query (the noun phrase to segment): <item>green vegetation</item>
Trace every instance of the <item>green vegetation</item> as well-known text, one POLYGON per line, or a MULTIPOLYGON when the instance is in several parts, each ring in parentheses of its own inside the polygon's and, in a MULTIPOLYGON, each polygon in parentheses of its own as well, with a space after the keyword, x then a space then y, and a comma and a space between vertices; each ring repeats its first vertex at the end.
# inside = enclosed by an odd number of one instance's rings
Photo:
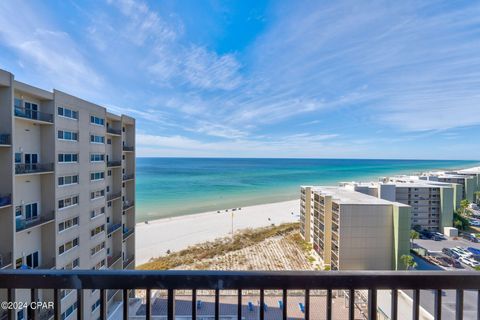
POLYGON ((416 239, 418 239, 420 234, 415 230, 411 230, 410 233, 410 238, 411 242, 410 243, 412 249, 413 247, 413 241, 416 239))
POLYGON ((474 193, 475 197, 475 201, 478 205, 480 202, 480 191, 477 191, 474 193))
POLYGON ((402 255, 400 258, 403 264, 406 268, 406 270, 409 270, 414 269, 417 267, 417 263, 414 260, 413 256, 411 255, 402 255))
POLYGON ((468 211, 467 209, 470 203, 467 199, 464 199, 460 201, 460 206, 454 214, 453 217, 453 226, 460 230, 468 230, 470 226, 468 218, 468 211))
POLYGON ((283 236, 295 232, 301 238, 299 234, 299 223, 290 223, 277 226, 272 226, 255 229, 246 229, 241 231, 234 235, 233 240, 231 237, 219 238, 214 241, 202 243, 177 252, 173 252, 166 256, 153 259, 149 262, 139 266, 137 269, 146 270, 165 270, 172 269, 185 264, 191 264, 200 260, 208 259, 247 247, 261 242, 268 238, 279 236, 283 236))

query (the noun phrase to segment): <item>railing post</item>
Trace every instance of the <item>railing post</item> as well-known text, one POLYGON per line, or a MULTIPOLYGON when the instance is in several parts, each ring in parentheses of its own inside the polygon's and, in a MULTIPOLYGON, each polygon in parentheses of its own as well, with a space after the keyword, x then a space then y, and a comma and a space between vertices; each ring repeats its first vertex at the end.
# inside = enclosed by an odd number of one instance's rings
POLYGON ((197 310, 197 293, 195 289, 193 289, 192 292, 192 320, 196 320, 197 310))
POLYGON ((123 289, 123 320, 127 320, 129 315, 129 302, 128 293, 128 289, 123 289))
POLYGON ((54 319, 56 320, 60 320, 61 318, 61 304, 60 289, 54 289, 54 319))
POLYGON ((107 320, 107 304, 106 293, 106 289, 100 289, 100 319, 103 320, 107 320))
POLYGON ((242 299, 242 291, 243 290, 239 289, 237 299, 238 299, 237 304, 237 316, 238 320, 242 320, 242 306, 243 308, 242 299))
POLYGON ((419 289, 415 289, 414 291, 413 289, 413 311, 412 318, 413 320, 417 320, 419 319, 419 315, 420 297, 420 291, 419 289))
MULTIPOLYGON (((28 315, 28 319, 35 320, 39 319, 38 318, 38 312, 37 310, 32 308, 32 306, 29 306, 27 311, 28 315)), ((36 289, 32 288, 31 290, 30 288, 30 302, 34 302, 38 301, 38 289, 36 289)))
POLYGON ((83 290, 81 289, 77 289, 77 319, 79 320, 83 320, 84 318, 83 312, 84 304, 84 297, 83 290))
POLYGON ((463 311, 464 297, 464 293, 462 289, 457 289, 456 292, 456 320, 462 320, 463 318, 463 311))
POLYGON ((377 318, 377 293, 376 289, 369 289, 368 292, 368 319, 371 320, 376 320, 377 318))
POLYGON ((285 289, 283 290, 282 305, 282 310, 283 320, 287 320, 287 307, 288 303, 287 299, 287 290, 285 289))
POLYGON ((150 289, 146 289, 146 319, 149 320, 151 319, 151 293, 150 289))
POLYGON ((327 295, 326 300, 327 298, 326 305, 326 319, 328 320, 332 320, 332 291, 331 289, 327 289, 327 295))
POLYGON ((355 320, 355 290, 353 289, 349 289, 349 320, 355 320))
POLYGON ((219 289, 215 289, 215 320, 219 320, 220 318, 220 312, 219 295, 219 289))
POLYGON ((174 320, 175 318, 175 290, 171 289, 168 289, 168 296, 167 315, 167 319, 170 320, 174 320))
POLYGON ((391 296, 391 319, 393 320, 397 320, 398 318, 398 290, 396 289, 392 289, 391 296))
POLYGON ((310 290, 308 289, 306 290, 305 291, 305 320, 309 320, 310 318, 310 290))
MULTIPOLYGON (((15 302, 15 293, 14 289, 9 288, 7 294, 8 298, 8 302, 15 302)), ((9 308, 8 311, 8 320, 14 320, 15 318, 15 311, 13 308, 9 308)))
POLYGON ((264 290, 262 288, 260 291, 260 304, 259 308, 260 316, 260 320, 264 320, 265 316, 264 308, 265 308, 264 294, 264 290))
POLYGON ((435 289, 435 293, 434 310, 434 319, 436 320, 440 320, 442 316, 442 290, 440 289, 436 290, 435 289))

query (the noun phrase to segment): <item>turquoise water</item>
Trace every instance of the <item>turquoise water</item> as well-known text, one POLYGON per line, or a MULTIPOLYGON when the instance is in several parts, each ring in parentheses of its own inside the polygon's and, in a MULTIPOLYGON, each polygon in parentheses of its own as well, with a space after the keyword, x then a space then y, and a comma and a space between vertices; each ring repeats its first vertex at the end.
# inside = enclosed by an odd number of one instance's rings
POLYGON ((462 168, 480 165, 480 161, 395 160, 314 159, 242 159, 200 158, 137 158, 137 220, 141 221, 208 211, 295 199, 299 197, 299 186, 312 184, 335 185, 340 181, 347 181, 373 179, 386 175, 418 172, 431 169, 462 168))

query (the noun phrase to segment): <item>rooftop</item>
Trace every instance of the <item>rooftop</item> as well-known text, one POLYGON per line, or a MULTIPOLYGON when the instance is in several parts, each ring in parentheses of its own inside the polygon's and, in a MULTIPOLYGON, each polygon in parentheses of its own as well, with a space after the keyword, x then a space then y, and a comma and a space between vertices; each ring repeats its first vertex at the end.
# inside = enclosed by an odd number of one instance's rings
POLYGON ((355 191, 349 190, 343 187, 321 186, 311 187, 313 191, 321 193, 323 195, 330 195, 337 203, 342 204, 357 204, 380 205, 389 205, 406 206, 403 204, 386 200, 378 198, 355 191))

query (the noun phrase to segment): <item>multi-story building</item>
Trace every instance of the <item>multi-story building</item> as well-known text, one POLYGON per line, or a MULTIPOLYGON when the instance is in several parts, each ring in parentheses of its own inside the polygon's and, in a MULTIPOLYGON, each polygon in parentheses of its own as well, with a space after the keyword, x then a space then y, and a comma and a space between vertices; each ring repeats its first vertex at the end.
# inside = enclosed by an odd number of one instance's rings
POLYGON ((436 181, 446 183, 452 183, 457 184, 461 186, 458 191, 455 197, 456 198, 457 206, 458 208, 460 200, 466 199, 470 202, 474 201, 475 192, 480 190, 478 187, 478 173, 474 174, 463 172, 431 172, 425 173, 420 176, 420 179, 430 181, 436 181))
POLYGON ((385 178, 379 182, 369 182, 365 183, 357 182, 342 183, 341 185, 349 189, 390 201, 402 203, 411 206, 411 227, 415 229, 434 231, 444 231, 444 227, 451 227, 453 222, 454 200, 454 189, 451 184, 445 183, 430 183, 418 179, 414 180, 410 180, 405 176, 385 178))
POLYGON ((409 254, 410 206, 401 203, 389 201, 341 187, 329 187, 303 186, 301 190, 301 228, 304 239, 312 244, 325 266, 329 266, 333 270, 393 270, 404 269, 400 256, 409 254))
MULTIPOLYGON (((110 113, 103 107, 57 90, 46 91, 15 80, 11 73, 0 70, 0 175, 0 268, 47 269, 133 269, 135 253, 135 207, 135 119, 124 115, 117 116, 110 113)), ((83 304, 86 318, 95 319, 99 318, 100 292, 85 290, 83 304)), ((61 291, 63 320, 77 311, 77 295, 69 291, 61 291)), ((121 292, 108 292, 108 302, 111 307, 120 306, 121 292)), ((31 293, 19 290, 15 291, 16 301, 29 301, 31 293)), ((52 292, 38 291, 40 300, 53 299, 52 292)), ((18 310, 16 319, 26 319, 25 310, 18 310)))

